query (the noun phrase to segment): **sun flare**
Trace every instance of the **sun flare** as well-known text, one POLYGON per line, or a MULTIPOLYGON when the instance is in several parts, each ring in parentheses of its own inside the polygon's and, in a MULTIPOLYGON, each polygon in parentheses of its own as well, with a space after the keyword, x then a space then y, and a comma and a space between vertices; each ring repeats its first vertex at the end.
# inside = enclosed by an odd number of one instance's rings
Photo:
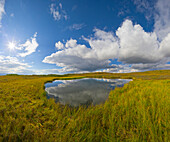
POLYGON ((16 46, 16 43, 14 42, 10 42, 8 43, 8 47, 10 50, 14 50, 16 46))

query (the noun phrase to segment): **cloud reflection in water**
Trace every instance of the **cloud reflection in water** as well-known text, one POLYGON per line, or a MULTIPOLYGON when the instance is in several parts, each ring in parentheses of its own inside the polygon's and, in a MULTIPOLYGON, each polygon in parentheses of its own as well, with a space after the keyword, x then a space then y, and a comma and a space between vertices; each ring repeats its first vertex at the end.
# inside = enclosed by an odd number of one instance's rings
POLYGON ((109 95, 110 90, 115 88, 115 86, 119 86, 120 87, 132 80, 118 79, 80 79, 76 80, 57 80, 52 83, 48 83, 44 86, 46 86, 47 97, 50 98, 55 98, 56 100, 56 102, 60 102, 61 104, 66 105, 67 104, 74 107, 78 107, 80 105, 88 105, 86 106, 93 104, 93 105, 100 104, 105 102, 109 95))

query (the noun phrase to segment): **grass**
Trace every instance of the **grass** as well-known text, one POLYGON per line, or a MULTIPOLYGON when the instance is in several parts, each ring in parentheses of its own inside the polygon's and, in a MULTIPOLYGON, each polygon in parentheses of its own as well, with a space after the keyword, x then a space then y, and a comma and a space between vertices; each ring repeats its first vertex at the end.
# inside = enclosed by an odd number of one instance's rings
POLYGON ((159 142, 163 141, 168 142, 170 139, 170 114, 170 70, 165 70, 163 71, 155 71, 139 73, 120 74, 100 73, 76 74, 61 76, 50 75, 48 76, 22 76, 16 75, 0 76, 0 141, 62 141, 60 142, 69 141, 122 141, 148 141, 159 142), (83 77, 112 78, 132 78, 135 80, 121 88, 117 88, 110 92, 109 99, 103 104, 92 107, 85 108, 81 107, 77 109, 71 108, 58 104, 52 99, 47 100, 44 90, 44 83, 56 79, 68 79, 85 78, 83 77))

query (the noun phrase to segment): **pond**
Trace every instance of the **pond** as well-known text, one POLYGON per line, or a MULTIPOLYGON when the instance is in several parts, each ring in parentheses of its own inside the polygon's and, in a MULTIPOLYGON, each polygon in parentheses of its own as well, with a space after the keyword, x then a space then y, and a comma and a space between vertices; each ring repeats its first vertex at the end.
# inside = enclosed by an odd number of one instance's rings
POLYGON ((56 80, 51 83, 46 83, 45 85, 45 89, 47 93, 47 98, 54 98, 56 102, 60 102, 62 105, 66 105, 66 104, 73 107, 77 107, 81 105, 89 106, 90 105, 95 105, 103 103, 106 101, 109 95, 109 92, 115 88, 116 87, 121 87, 126 83, 127 83, 132 80, 130 79, 101 79, 87 78, 83 78, 85 79, 67 80, 56 80))

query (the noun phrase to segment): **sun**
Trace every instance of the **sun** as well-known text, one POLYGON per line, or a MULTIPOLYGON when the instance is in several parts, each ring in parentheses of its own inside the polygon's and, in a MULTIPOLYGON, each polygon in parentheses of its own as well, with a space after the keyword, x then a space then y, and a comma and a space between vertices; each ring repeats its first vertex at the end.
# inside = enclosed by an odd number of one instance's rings
POLYGON ((8 47, 10 50, 14 50, 16 46, 16 43, 14 42, 10 42, 8 43, 8 47))

